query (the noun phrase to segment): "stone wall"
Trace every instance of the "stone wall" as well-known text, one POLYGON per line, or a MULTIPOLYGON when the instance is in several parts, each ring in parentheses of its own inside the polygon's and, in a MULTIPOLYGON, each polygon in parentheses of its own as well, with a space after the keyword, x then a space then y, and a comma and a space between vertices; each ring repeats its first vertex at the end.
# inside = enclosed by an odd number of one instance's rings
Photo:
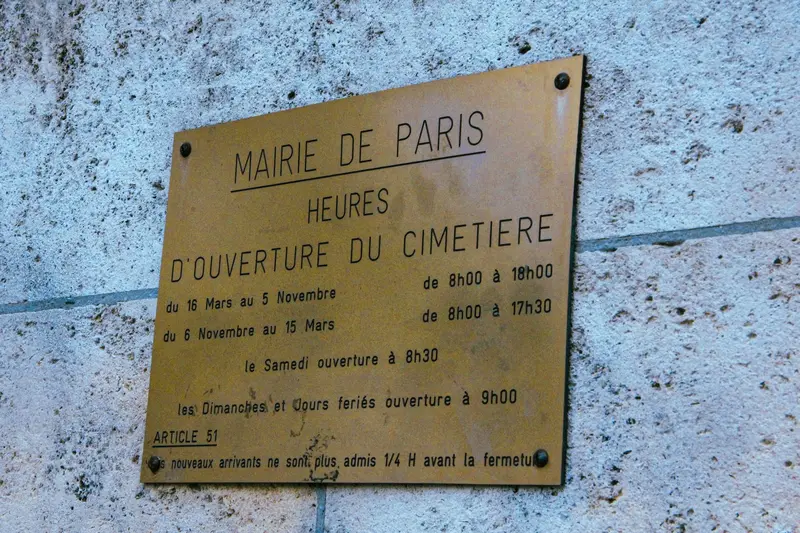
POLYGON ((800 98, 800 3, 786 0, 743 2, 448 2, 442 1, 160 2, 138 1, 121 3, 0 1, 0 531, 304 531, 325 532, 454 531, 800 531, 800 98), (579 182, 569 398, 567 481, 563 488, 400 486, 331 486, 233 485, 143 486, 138 481, 173 132, 399 86, 577 54, 588 56, 579 182))

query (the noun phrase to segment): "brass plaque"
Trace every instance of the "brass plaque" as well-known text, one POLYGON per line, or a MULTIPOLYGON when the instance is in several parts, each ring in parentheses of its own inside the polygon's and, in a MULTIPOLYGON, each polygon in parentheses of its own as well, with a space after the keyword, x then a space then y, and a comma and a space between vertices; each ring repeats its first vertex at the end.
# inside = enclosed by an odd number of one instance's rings
POLYGON ((308 482, 557 485, 563 482, 567 332, 574 185, 584 58, 578 57, 411 86, 178 133, 175 138, 159 291, 141 479, 145 483, 208 482, 308 482))

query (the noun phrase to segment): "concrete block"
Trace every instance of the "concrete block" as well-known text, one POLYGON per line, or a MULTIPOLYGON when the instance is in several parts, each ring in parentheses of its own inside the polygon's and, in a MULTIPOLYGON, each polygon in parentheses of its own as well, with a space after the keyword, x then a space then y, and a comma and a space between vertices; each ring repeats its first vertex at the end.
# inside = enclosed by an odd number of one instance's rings
POLYGON ((704 1, 645 6, 614 0, 590 3, 573 1, 554 4, 472 1, 457 5, 433 2, 281 2, 265 8, 261 3, 173 2, 71 3, 6 3, 0 7, 0 203, 0 302, 156 287, 169 177, 171 138, 175 131, 394 87, 582 53, 589 56, 578 208, 578 237, 586 239, 797 215, 800 102, 795 96, 800 76, 800 41, 791 38, 800 22, 800 11, 793 1, 747 4, 704 1))
POLYGON ((0 316, 0 531, 88 531, 107 532, 130 531, 232 531, 313 532, 316 513, 316 496, 313 487, 301 486, 172 485, 168 486, 141 485, 139 480, 155 308, 154 299, 112 306, 0 316))
POLYGON ((783 231, 696 241, 673 247, 636 247, 580 254, 576 262, 569 390, 567 481, 563 488, 375 486, 328 487, 325 531, 333 532, 470 531, 538 532, 575 531, 755 531, 794 532, 800 522, 800 425, 800 353, 797 340, 800 336, 800 231, 783 231))

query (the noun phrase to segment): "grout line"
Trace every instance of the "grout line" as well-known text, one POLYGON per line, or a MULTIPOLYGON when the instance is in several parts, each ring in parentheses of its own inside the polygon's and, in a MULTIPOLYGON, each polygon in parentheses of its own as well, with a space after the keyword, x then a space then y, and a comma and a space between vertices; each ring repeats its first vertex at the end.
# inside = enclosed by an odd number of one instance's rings
POLYGON ((157 298, 158 288, 148 288, 126 291, 71 297, 61 297, 43 300, 6 304, 0 305, 0 315, 33 312, 55 309, 70 309, 76 307, 103 305, 112 305, 123 302, 157 298))
POLYGON ((325 485, 316 485, 316 491, 317 499, 316 516, 315 533, 324 533, 324 527, 326 506, 327 486, 325 485))
POLYGON ((759 232, 780 230, 800 227, 800 216, 794 217, 763 219, 754 221, 696 228, 609 238, 604 238, 581 241, 576 242, 576 253, 603 251, 612 252, 621 247, 649 245, 676 246, 688 240, 747 234, 759 232))
MULTIPOLYGON (((677 246, 688 240, 692 240, 772 231, 795 228, 800 228, 800 216, 792 217, 764 219, 755 221, 705 227, 608 238, 603 238, 577 241, 575 247, 576 253, 598 252, 612 252, 622 247, 639 246, 677 246)), ((157 298, 158 288, 148 288, 126 291, 71 297, 63 297, 19 303, 0 304, 0 315, 34 312, 56 309, 70 309, 77 307, 104 305, 112 305, 124 302, 157 298)))

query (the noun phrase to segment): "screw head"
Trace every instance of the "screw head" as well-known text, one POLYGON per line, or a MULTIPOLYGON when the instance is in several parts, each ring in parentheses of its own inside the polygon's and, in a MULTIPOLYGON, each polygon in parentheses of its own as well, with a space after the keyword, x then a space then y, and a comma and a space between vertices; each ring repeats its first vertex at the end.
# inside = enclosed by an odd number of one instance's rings
POLYGON ((534 457, 534 464, 538 467, 543 467, 548 464, 549 458, 547 451, 543 450, 544 449, 540 449, 535 452, 534 457))
POLYGON ((161 458, 155 455, 150 457, 147 464, 148 464, 148 468, 155 474, 160 469, 161 465, 161 458))
POLYGON ((554 84, 557 89, 562 90, 566 89, 569 85, 570 81, 570 76, 566 73, 562 72, 556 76, 554 80, 554 84))
POLYGON ((184 142, 180 147, 180 153, 184 158, 189 156, 192 150, 191 144, 188 142, 184 142))

